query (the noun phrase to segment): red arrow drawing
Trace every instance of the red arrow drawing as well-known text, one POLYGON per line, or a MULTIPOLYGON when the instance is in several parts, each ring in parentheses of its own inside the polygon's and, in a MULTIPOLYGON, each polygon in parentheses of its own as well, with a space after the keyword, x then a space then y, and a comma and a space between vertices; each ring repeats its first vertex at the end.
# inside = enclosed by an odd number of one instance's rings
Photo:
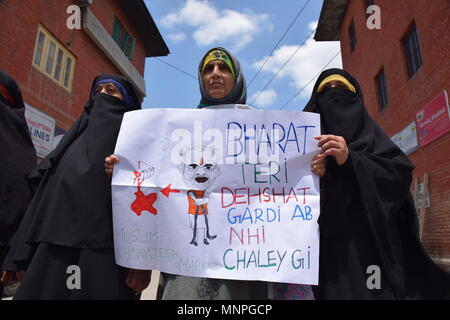
POLYGON ((169 197, 170 193, 180 193, 180 190, 172 189, 171 188, 171 184, 170 184, 161 190, 159 191, 162 193, 167 197, 169 197))

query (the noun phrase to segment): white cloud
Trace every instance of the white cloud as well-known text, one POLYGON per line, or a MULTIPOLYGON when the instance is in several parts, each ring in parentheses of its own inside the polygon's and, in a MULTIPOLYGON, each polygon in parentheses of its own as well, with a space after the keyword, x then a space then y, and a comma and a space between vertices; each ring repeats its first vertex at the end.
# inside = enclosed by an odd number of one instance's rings
POLYGON ((172 27, 176 25, 180 25, 185 24, 193 26, 197 26, 202 25, 205 21, 210 20, 214 20, 218 18, 218 13, 216 9, 207 1, 191 0, 187 0, 185 6, 177 12, 169 14, 162 18, 162 24, 167 27, 172 27))
MULTIPOLYGON (((290 78, 290 85, 299 90, 305 87, 298 98, 306 98, 310 97, 311 93, 319 72, 340 49, 340 45, 339 41, 326 41, 316 42, 312 35, 291 59, 278 75, 277 78, 290 78)), ((280 69, 298 48, 299 45, 286 45, 277 49, 266 63, 263 69, 263 72, 277 73, 280 69)), ((342 63, 340 54, 333 59, 333 61, 325 68, 342 68, 342 63)), ((253 64, 254 69, 259 69, 267 57, 265 57, 253 64)), ((314 30, 317 25, 317 21, 308 24, 309 30, 314 30)))
POLYGON ((256 92, 251 98, 250 101, 254 101, 254 105, 263 107, 270 106, 277 98, 277 94, 275 90, 271 88, 268 88, 270 89, 261 92, 261 91, 256 92), (257 98, 256 99, 256 100, 253 99, 257 98))
POLYGON ((186 34, 182 32, 177 32, 179 33, 171 33, 166 36, 174 43, 178 43, 184 41, 186 37, 186 34))
POLYGON ((240 12, 227 9, 220 11, 216 8, 207 0, 187 0, 185 4, 179 11, 171 13, 163 17, 161 21, 162 25, 168 28, 173 28, 187 26, 193 27, 195 29, 192 34, 193 38, 198 45, 203 46, 208 46, 215 42, 227 43, 232 45, 234 50, 238 50, 250 43, 259 32, 273 29, 266 14, 257 14, 250 11, 240 12))

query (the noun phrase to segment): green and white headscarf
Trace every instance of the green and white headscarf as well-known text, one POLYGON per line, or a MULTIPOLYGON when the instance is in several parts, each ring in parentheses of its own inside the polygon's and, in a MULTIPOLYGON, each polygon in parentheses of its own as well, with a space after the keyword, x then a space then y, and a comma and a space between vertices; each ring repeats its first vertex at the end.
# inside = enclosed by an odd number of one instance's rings
POLYGON ((205 55, 201 61, 198 68, 198 76, 201 95, 202 97, 198 108, 203 108, 214 105, 227 104, 245 104, 246 100, 247 88, 245 79, 241 69, 239 61, 226 49, 221 47, 217 47, 209 50, 205 55), (231 72, 235 81, 234 86, 228 95, 219 99, 215 99, 208 96, 204 88, 202 78, 203 70, 208 63, 214 60, 221 60, 225 62, 230 69, 231 72))
POLYGON ((220 60, 224 62, 228 67, 233 76, 233 80, 236 80, 236 75, 233 62, 232 61, 229 55, 224 51, 219 49, 214 49, 216 50, 209 51, 209 53, 204 57, 203 62, 202 71, 202 75, 207 64, 212 61, 216 60, 220 60))

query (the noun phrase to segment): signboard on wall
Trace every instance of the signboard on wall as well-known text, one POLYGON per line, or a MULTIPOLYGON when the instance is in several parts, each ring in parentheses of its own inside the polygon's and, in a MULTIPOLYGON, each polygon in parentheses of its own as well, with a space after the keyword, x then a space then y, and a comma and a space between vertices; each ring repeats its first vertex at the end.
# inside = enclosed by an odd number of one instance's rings
POLYGON ((423 147, 446 133, 450 131, 450 119, 448 99, 447 91, 445 90, 428 103, 416 114, 417 132, 420 146, 423 147))
POLYGON ((25 103, 26 108, 25 111, 25 116, 32 140, 37 153, 37 157, 44 158, 53 150, 53 143, 55 128, 55 119, 36 109, 25 103))
POLYGON ((417 134, 416 125, 414 121, 411 123, 405 128, 400 132, 393 136, 391 139, 403 152, 407 155, 411 153, 419 148, 417 137, 417 134))

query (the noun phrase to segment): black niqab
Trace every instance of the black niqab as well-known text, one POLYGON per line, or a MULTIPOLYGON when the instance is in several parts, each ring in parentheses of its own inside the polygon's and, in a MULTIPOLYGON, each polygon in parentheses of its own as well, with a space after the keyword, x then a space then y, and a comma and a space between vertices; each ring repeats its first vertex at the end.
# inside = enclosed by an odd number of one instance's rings
POLYGON ((44 242, 76 248, 113 248, 111 196, 111 178, 104 173, 104 158, 113 153, 124 112, 140 109, 140 103, 133 88, 125 77, 105 74, 97 77, 93 83, 89 100, 82 114, 64 136, 59 144, 30 176, 39 185, 14 242, 14 254, 7 259, 14 262, 29 261, 33 252, 33 244, 44 242), (133 106, 128 106, 121 100, 115 97, 101 93, 92 95, 96 83, 104 79, 112 79, 119 82, 133 97, 134 102, 133 106))
MULTIPOLYGON (((4 87, 12 99, 12 103, 0 96, 0 144, 1 148, 0 165, 0 247, 8 247, 12 237, 19 225, 24 215, 32 196, 32 191, 28 181, 27 176, 36 165, 36 153, 30 135, 25 117, 25 108, 20 90, 17 84, 11 77, 0 71, 0 85, 4 87)), ((0 255, 0 264, 2 263, 1 254, 0 255)))
POLYGON ((437 267, 427 255, 418 238, 417 217, 409 188, 412 180, 413 165, 404 154, 372 119, 365 108, 359 83, 350 75, 342 69, 329 69, 322 73, 315 84, 313 94, 304 111, 319 113, 321 117, 322 133, 345 137, 349 151, 348 161, 339 167, 333 158, 328 158, 327 173, 322 180, 322 208, 319 220, 321 239, 319 288, 316 293, 318 298, 332 299, 401 298, 441 298, 450 296, 450 277, 446 272, 437 267), (322 80, 333 74, 338 74, 345 77, 356 89, 356 93, 340 88, 330 88, 317 93, 317 89, 322 80), (371 265, 378 265, 382 272, 383 290, 368 290, 365 281, 367 279, 366 268, 371 265))

